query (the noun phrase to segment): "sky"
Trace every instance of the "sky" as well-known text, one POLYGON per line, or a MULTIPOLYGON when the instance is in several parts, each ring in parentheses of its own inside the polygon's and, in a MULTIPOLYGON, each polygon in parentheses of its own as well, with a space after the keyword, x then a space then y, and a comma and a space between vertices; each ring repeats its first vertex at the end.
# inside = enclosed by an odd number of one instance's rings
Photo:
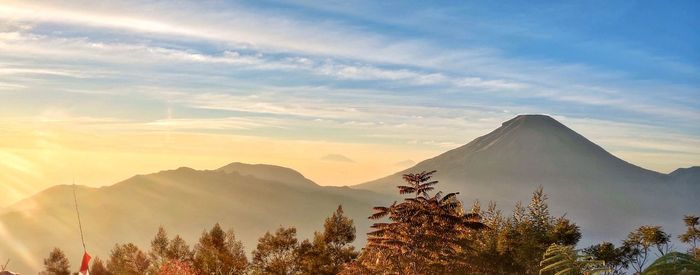
POLYGON ((57 184, 109 185, 134 175, 185 166, 211 170, 234 161, 275 164, 294 168, 321 185, 351 185, 385 176, 486 134, 517 114, 538 113, 551 115, 619 157, 640 166, 665 173, 680 167, 700 165, 700 16, 700 1, 201 1, 26 1, 0 1, 0 188, 0 207, 57 184))

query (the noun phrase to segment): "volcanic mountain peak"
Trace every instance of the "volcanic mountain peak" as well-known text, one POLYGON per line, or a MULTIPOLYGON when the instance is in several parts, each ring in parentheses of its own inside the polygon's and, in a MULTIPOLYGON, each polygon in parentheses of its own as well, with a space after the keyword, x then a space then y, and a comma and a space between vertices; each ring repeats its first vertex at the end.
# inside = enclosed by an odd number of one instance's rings
POLYGON ((563 182, 567 182, 579 184, 625 182, 658 182, 664 175, 638 167, 618 158, 548 115, 520 115, 503 123, 499 128, 464 145, 422 162, 413 167, 390 176, 357 186, 375 191, 394 191, 393 185, 400 180, 402 174, 421 171, 438 170, 438 177, 450 184, 461 185, 467 183, 489 185, 496 183, 503 187, 505 183, 520 184, 532 182, 557 184, 563 182))

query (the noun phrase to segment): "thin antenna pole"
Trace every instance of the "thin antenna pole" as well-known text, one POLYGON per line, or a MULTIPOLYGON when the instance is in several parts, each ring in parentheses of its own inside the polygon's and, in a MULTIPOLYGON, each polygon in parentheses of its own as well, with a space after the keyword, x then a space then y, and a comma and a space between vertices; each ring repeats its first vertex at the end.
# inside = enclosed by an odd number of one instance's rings
POLYGON ((76 192, 75 179, 73 182, 73 193, 75 205, 75 207, 78 219, 80 232, 81 239, 83 248, 84 248, 84 252, 87 252, 84 239, 82 226, 78 206, 76 192))

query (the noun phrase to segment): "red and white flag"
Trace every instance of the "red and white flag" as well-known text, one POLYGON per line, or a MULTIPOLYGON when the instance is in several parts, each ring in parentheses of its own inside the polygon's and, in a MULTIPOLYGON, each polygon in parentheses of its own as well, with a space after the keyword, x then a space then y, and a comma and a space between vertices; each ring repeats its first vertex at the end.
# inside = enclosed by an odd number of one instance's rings
POLYGON ((85 252, 83 257, 82 262, 79 273, 81 275, 89 275, 89 263, 91 259, 91 256, 86 252, 85 252))

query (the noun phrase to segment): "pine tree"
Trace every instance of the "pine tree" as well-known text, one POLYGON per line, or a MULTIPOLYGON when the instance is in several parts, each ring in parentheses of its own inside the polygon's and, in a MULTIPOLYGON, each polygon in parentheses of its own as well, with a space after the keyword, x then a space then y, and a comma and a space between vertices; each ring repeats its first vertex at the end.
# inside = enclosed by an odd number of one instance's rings
POLYGON ((150 273, 154 274, 161 269, 161 265, 169 260, 167 255, 168 251, 169 240, 167 236, 167 233, 161 225, 158 230, 157 234, 151 242, 151 249, 148 255, 151 263, 151 268, 150 273))
POLYGON ((62 250, 58 248, 54 248, 49 254, 48 258, 44 259, 45 270, 41 275, 70 275, 70 263, 65 254, 62 250))
POLYGON ((542 186, 539 186, 533 194, 531 201, 527 208, 528 212, 528 218, 532 224, 532 228, 536 231, 537 236, 543 238, 550 229, 553 222, 553 219, 550 214, 548 205, 546 201, 548 197, 544 192, 542 186))

